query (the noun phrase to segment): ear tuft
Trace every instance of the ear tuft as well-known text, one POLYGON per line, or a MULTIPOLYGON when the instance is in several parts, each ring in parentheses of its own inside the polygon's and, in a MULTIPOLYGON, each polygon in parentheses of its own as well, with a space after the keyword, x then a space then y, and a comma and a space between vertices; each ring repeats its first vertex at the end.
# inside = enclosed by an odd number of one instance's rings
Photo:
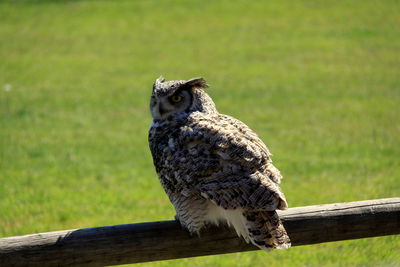
POLYGON ((162 77, 164 76, 159 76, 161 77, 157 78, 153 85, 153 88, 155 88, 165 81, 166 80, 162 77))
POLYGON ((210 86, 207 83, 204 79, 200 77, 201 78, 195 78, 188 80, 185 84, 185 86, 192 87, 202 88, 206 88, 210 86))

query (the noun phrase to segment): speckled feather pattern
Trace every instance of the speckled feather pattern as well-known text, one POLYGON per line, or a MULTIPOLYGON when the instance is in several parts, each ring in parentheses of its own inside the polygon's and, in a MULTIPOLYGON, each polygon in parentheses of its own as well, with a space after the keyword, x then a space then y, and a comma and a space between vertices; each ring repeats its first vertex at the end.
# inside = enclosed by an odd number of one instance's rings
POLYGON ((290 240, 275 210, 287 208, 287 202, 279 186, 281 175, 278 169, 272 164, 271 153, 255 132, 242 122, 232 117, 218 113, 212 100, 204 91, 206 84, 204 80, 175 81, 165 82, 159 79, 153 86, 153 97, 160 101, 169 95, 168 90, 174 93, 178 90, 187 90, 190 94, 191 100, 185 109, 154 120, 149 132, 149 142, 156 170, 160 181, 176 210, 177 216, 182 226, 192 233, 199 233, 201 229, 210 223, 226 222, 234 227, 238 234, 262 249, 267 250, 274 248, 286 248, 290 246, 290 240))

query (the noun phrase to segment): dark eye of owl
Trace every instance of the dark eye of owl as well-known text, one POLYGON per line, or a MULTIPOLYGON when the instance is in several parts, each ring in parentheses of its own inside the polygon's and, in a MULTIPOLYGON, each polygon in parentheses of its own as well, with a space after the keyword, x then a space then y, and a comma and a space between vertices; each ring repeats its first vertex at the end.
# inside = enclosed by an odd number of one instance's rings
POLYGON ((183 97, 179 95, 174 95, 170 97, 170 101, 173 103, 178 103, 182 101, 183 99, 183 97))

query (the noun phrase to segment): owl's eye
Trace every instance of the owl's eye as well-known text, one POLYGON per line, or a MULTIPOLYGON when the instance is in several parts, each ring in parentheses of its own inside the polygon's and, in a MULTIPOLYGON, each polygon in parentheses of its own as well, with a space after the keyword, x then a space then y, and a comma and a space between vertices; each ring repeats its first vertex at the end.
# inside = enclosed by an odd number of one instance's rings
POLYGON ((182 101, 183 99, 183 97, 179 95, 174 95, 170 97, 171 102, 176 103, 178 103, 182 101))

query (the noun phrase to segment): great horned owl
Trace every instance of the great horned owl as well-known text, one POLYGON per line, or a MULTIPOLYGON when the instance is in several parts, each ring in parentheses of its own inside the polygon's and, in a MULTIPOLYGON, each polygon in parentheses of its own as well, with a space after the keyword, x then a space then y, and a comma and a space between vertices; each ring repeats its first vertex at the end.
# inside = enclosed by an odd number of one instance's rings
POLYGON ((234 227, 238 235, 262 249, 267 251, 273 248, 282 249, 290 247, 290 240, 276 212, 277 209, 287 209, 287 202, 279 186, 281 175, 278 169, 272 165, 271 153, 255 132, 242 122, 232 117, 218 113, 214 103, 204 89, 209 87, 203 78, 184 80, 166 81, 161 77, 154 82, 150 105, 153 121, 149 131, 149 143, 159 180, 176 210, 176 217, 182 226, 192 233, 197 233, 209 223, 216 224, 223 221, 234 227))

